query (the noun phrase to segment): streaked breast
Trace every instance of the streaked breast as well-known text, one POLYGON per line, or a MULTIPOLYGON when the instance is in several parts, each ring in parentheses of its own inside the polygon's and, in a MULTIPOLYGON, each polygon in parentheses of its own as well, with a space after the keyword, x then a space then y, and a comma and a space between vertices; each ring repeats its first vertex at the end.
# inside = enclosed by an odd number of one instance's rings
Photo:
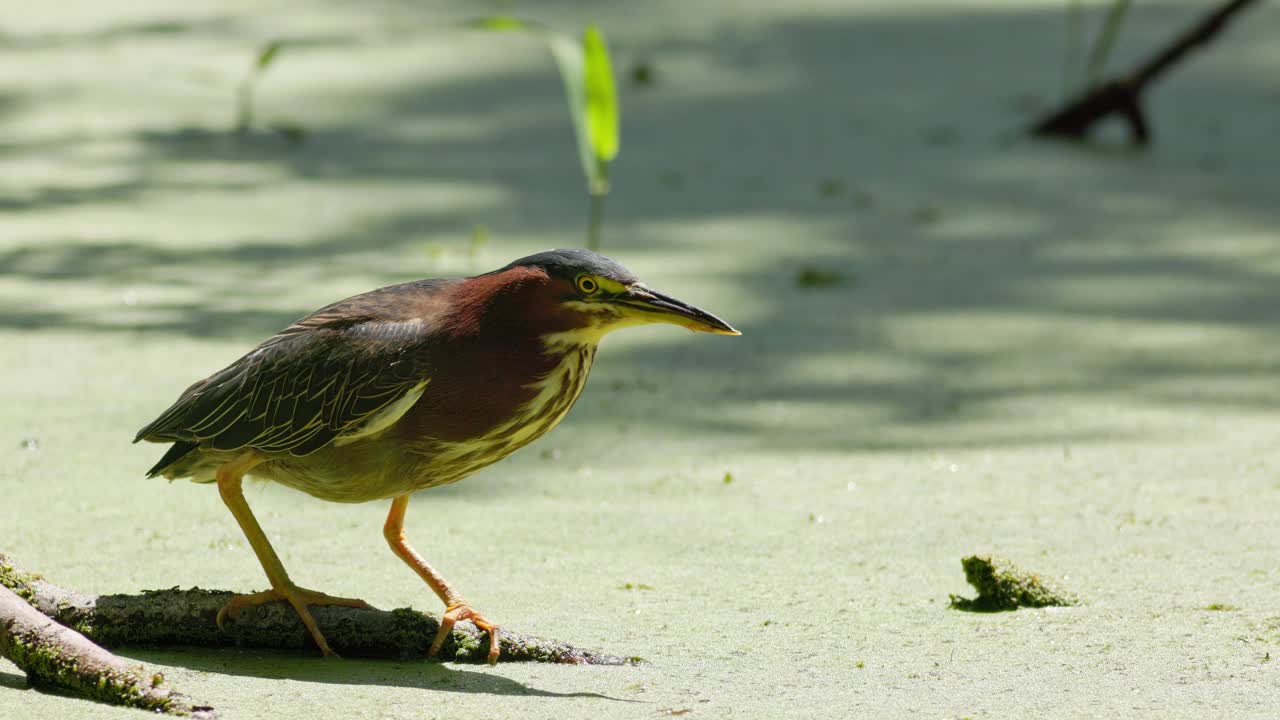
POLYGON ((446 484, 459 480, 503 458, 547 433, 565 417, 584 389, 596 350, 594 343, 562 347, 560 361, 544 377, 526 387, 535 392, 533 397, 522 406, 512 419, 477 438, 461 442, 439 444, 421 471, 422 487, 446 484))

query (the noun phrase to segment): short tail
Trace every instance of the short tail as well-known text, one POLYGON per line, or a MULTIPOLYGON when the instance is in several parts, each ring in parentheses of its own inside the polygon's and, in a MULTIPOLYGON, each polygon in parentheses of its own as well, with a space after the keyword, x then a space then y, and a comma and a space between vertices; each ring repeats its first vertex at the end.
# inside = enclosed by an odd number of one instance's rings
POLYGON ((152 478, 159 476, 167 469, 176 463, 198 447, 198 442, 180 441, 170 447, 162 457, 147 473, 147 477, 152 478))

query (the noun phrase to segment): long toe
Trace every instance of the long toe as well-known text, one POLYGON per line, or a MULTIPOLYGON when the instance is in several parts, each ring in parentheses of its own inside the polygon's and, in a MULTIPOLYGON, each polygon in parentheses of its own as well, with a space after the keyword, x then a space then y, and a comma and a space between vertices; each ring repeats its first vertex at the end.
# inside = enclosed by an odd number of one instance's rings
POLYGON ((223 629, 226 619, 234 620, 244 609, 262 604, 283 600, 284 596, 274 590, 265 590, 258 593, 235 595, 219 609, 216 619, 217 628, 223 629))
POLYGON ((476 627, 488 635, 489 645, 487 660, 490 665, 496 664, 500 654, 499 626, 489 621, 482 615, 465 604, 449 606, 441 617, 439 628, 428 651, 428 656, 433 657, 437 655, 458 621, 471 620, 476 627))
POLYGON ((363 600, 333 596, 320 592, 291 585, 251 594, 233 596, 219 612, 217 618, 217 625, 221 630, 227 618, 235 619, 244 609, 271 602, 286 601, 292 606, 317 646, 325 656, 337 656, 318 627, 309 609, 310 605, 329 605, 367 609, 372 607, 363 600))
POLYGON ((333 596, 320 592, 296 587, 295 593, 306 605, 323 605, 349 607, 361 609, 372 609, 372 606, 362 599, 333 596))

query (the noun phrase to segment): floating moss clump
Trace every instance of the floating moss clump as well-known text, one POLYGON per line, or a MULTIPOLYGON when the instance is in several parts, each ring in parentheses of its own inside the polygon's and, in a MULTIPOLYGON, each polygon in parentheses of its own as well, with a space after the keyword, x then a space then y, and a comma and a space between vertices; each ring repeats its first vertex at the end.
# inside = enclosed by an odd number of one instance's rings
POLYGON ((802 288, 826 288, 840 286, 848 284, 848 277, 840 272, 813 266, 807 266, 799 270, 794 279, 795 284, 802 288))
POLYGON ((976 555, 963 558, 962 563, 967 581, 978 591, 977 598, 964 598, 954 595, 950 596, 950 606, 956 609, 975 612, 992 612, 1013 610, 1023 607, 1073 606, 1080 604, 1079 599, 1053 582, 1033 573, 1025 572, 1006 559, 984 555, 976 555))

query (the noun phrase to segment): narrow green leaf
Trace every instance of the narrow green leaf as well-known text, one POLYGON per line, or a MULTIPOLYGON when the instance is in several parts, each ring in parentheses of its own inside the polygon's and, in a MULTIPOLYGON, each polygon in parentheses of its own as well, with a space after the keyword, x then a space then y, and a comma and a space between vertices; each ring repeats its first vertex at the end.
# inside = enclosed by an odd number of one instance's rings
POLYGON ((268 43, 261 48, 256 60, 256 70, 261 71, 267 69, 271 63, 275 60, 279 53, 283 48, 284 42, 277 40, 268 43))
POLYGON ((574 38, 556 33, 548 33, 545 38, 556 62, 565 90, 565 95, 579 152, 579 157, 588 186, 592 191, 604 181, 592 150, 591 143, 586 125, 586 89, 583 81, 585 63, 582 45, 574 38))
POLYGON ((599 164, 610 163, 617 155, 619 148, 619 117, 617 96, 608 48, 602 31, 596 25, 588 25, 583 35, 584 75, 586 98, 585 110, 593 155, 599 164))
POLYGON ((1100 83, 1107 59, 1117 39, 1132 0, 1113 0, 1102 27, 1092 47, 1086 73, 1086 77, 1090 86, 1095 86, 1100 83))

